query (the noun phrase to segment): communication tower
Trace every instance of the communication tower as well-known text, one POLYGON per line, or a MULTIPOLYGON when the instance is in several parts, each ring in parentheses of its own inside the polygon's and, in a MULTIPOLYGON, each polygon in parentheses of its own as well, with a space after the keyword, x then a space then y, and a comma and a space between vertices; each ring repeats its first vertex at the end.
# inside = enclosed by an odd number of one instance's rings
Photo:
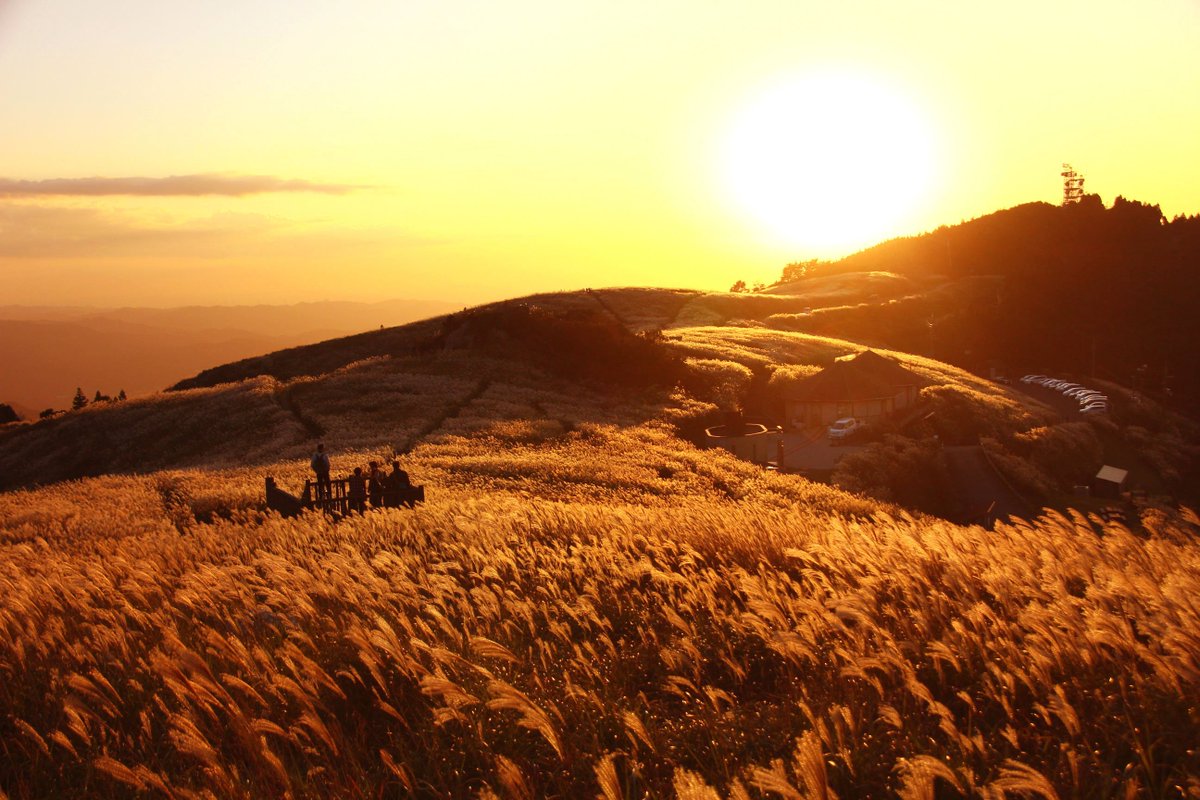
POLYGON ((1081 202, 1084 194, 1083 186, 1084 184, 1084 178, 1082 174, 1074 170, 1070 164, 1063 163, 1061 175, 1063 178, 1063 198, 1062 205, 1067 205, 1081 202))

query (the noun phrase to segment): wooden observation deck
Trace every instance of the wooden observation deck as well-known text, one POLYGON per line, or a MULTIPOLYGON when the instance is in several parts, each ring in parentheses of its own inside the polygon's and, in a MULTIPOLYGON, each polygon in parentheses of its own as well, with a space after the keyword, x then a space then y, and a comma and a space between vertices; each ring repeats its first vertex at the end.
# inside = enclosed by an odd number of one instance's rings
MULTIPOLYGON (((374 507, 365 497, 360 500, 361 507, 357 508, 349 494, 349 478, 331 479, 328 484, 321 485, 311 480, 306 480, 302 494, 298 497, 279 488, 273 476, 267 476, 265 480, 267 507, 286 517, 296 516, 303 510, 317 510, 335 517, 345 516, 354 511, 364 511, 374 507)), ((382 507, 412 507, 425 501, 424 486, 405 485, 397 487, 385 487, 382 507)))

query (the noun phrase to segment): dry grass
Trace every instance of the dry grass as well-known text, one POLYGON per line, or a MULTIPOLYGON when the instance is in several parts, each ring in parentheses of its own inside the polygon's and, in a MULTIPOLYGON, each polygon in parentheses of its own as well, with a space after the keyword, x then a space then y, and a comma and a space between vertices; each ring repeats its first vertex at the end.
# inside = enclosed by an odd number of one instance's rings
MULTIPOLYGON (((126 431, 127 457, 157 452, 167 470, 73 481, 0 496, 0 796, 12 797, 684 797, 1200 797, 1200 604, 1200 521, 1189 512, 1141 519, 1144 536, 1085 517, 1057 515, 989 531, 922 518, 833 488, 763 471, 720 450, 700 451, 677 438, 670 423, 714 408, 678 391, 619 393, 552 380, 527 367, 447 351, 420 363, 403 356, 361 361, 320 379, 252 380, 67 417, 63 428, 28 426, 22 452, 39 459, 37 429, 65 448, 81 430, 126 431), (386 509, 336 522, 314 514, 286 521, 262 509, 263 474, 294 490, 308 476, 306 419, 327 428, 336 474, 412 444, 402 462, 430 499, 414 512, 386 509)), ((753 329, 681 328, 668 337, 695 365, 740 387, 751 369, 774 368, 781 383, 860 346, 834 339, 753 329)), ((984 416, 1021 431, 1037 425, 1044 410, 946 365, 901 355, 899 359, 984 416)), ((663 293, 649 319, 669 315, 687 296, 663 293)))
POLYGON ((439 482, 428 505, 414 512, 385 510, 335 523, 315 515, 289 521, 247 510, 208 525, 174 517, 167 485, 195 494, 206 473, 98 479, 0 498, 0 586, 1 789, 13 798, 55 795, 204 797, 547 796, 927 797, 940 796, 1170 796, 1200 790, 1195 741, 1200 670, 1200 553, 1194 516, 1148 521, 1148 539, 1077 517, 1049 516, 1036 523, 983 531, 903 515, 845 516, 856 501, 829 489, 827 510, 786 503, 786 483, 749 487, 742 501, 714 498, 701 470, 731 485, 739 480, 734 460, 690 450, 650 429, 596 433, 630 440, 521 451, 497 441, 493 464, 465 463, 454 436, 416 456, 439 482), (692 483, 673 494, 630 465, 670 458, 692 483), (646 502, 634 506, 563 487, 616 485, 646 502), (616 444, 640 447, 644 458, 612 458, 616 444), (513 491, 507 483, 522 468, 531 490, 513 491), (538 499, 565 492, 571 503, 538 499))
POLYGON ((669 330, 666 340, 691 357, 733 361, 752 368, 798 364, 828 364, 838 357, 860 351, 862 347, 843 340, 788 332, 754 328, 711 326, 702 325, 669 330))
POLYGON ((808 277, 786 283, 781 283, 767 289, 767 293, 802 298, 807 306, 815 308, 864 301, 869 298, 880 299, 892 298, 912 291, 915 285, 913 279, 890 272, 874 271, 808 277))
POLYGON ((302 426, 279 404, 280 383, 266 376, 239 383, 181 393, 161 394, 117 404, 96 405, 35 424, 16 426, 5 432, 0 455, 0 487, 36 480, 48 481, 101 472, 143 471, 171 466, 210 465, 234 465, 277 458, 279 453, 304 444, 307 435, 302 426))

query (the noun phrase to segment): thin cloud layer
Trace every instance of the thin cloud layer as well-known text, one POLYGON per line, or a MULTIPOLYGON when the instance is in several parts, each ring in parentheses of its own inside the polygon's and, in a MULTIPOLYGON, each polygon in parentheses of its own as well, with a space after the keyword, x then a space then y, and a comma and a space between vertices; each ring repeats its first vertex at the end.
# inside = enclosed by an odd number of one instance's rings
POLYGON ((400 247, 407 248, 441 244, 445 241, 409 235, 395 228, 313 228, 281 218, 262 214, 226 212, 172 222, 151 224, 119 211, 0 201, 0 285, 12 275, 5 268, 30 259, 87 260, 120 258, 158 260, 165 263, 179 260, 198 261, 251 257, 267 261, 280 259, 343 258, 370 255, 400 247))
POLYGON ((182 196, 230 196, 237 197, 267 193, 300 193, 343 194, 362 187, 343 184, 318 183, 304 180, 257 175, 238 176, 213 174, 197 174, 154 178, 150 177, 118 177, 58 178, 39 180, 17 180, 0 178, 0 197, 12 198, 62 196, 146 196, 159 197, 182 196))
POLYGON ((0 203, 0 259, 140 257, 209 258, 218 257, 247 244, 248 239, 271 231, 280 222, 258 215, 227 214, 165 226, 148 227, 131 218, 90 208, 64 208, 14 203, 0 203))

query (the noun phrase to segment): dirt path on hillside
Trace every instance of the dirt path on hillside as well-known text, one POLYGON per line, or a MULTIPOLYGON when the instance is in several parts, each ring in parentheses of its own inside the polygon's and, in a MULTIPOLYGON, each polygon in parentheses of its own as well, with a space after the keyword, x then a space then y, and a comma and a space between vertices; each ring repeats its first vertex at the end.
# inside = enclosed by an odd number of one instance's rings
POLYGON ((488 390, 494 381, 490 377, 481 379, 477 385, 461 399, 447 405, 443 413, 432 420, 420 429, 409 438, 401 449, 397 451, 398 456, 409 453, 424 439, 434 433, 444 425, 447 421, 456 417, 468 406, 488 390))
POLYGON ((307 433, 309 438, 318 439, 325 435, 325 429, 318 421, 304 414, 294 396, 292 387, 283 387, 275 391, 274 398, 281 408, 291 414, 307 433))
POLYGON ((586 292, 589 297, 593 298, 606 313, 610 315, 623 328, 629 331, 629 327, 626 322, 618 312, 597 292, 591 289, 587 289, 586 292))

